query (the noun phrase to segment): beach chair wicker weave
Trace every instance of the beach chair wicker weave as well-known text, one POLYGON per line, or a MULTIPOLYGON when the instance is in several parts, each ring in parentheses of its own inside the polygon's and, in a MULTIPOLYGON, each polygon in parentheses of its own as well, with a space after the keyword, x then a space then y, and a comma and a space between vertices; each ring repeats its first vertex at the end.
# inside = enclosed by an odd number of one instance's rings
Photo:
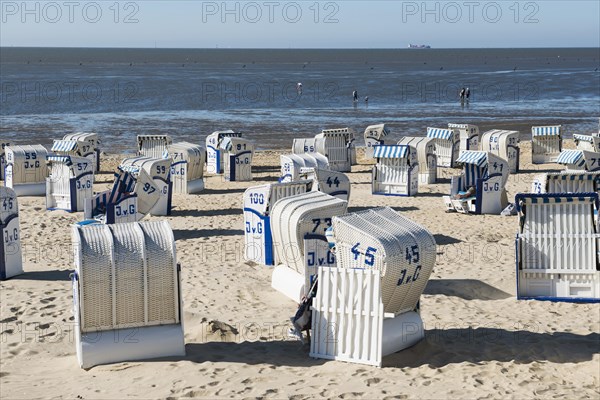
POLYGON ((0 246, 0 280, 4 280, 23 273, 22 258, 22 251, 21 247, 18 202, 16 193, 11 188, 0 186, 0 232, 2 235, 2 243, 0 246))

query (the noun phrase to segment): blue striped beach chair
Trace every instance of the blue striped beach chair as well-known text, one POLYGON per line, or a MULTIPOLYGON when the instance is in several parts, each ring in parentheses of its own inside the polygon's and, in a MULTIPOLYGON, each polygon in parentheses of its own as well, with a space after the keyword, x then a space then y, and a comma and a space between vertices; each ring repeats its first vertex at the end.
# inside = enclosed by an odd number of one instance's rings
POLYGON ((558 156, 562 150, 562 125, 555 125, 553 126, 533 126, 531 131, 532 135, 532 164, 538 164, 551 163, 556 162, 558 156))
POLYGON ((419 164, 417 160, 417 152, 415 148, 407 145, 385 145, 374 147, 374 156, 377 161, 376 165, 372 169, 372 194, 379 195, 408 196, 413 196, 418 193, 419 173, 419 164))
POLYGON ((159 200, 160 196, 159 190, 151 176, 143 169, 139 169, 136 173, 131 172, 121 171, 115 174, 115 181, 112 189, 96 194, 87 200, 84 209, 84 217, 87 219, 94 219, 107 224, 111 224, 129 222, 135 222, 140 220, 149 213, 159 200))
POLYGON ((463 213, 488 214, 499 214, 509 204, 505 188, 509 174, 507 161, 491 153, 482 151, 464 151, 456 162, 463 164, 463 173, 459 176, 455 176, 451 178, 450 196, 443 196, 447 211, 457 211, 463 213), (456 195, 467 193, 470 188, 475 188, 475 195, 467 198, 455 199, 456 195))
POLYGON ((573 134, 573 139, 576 145, 577 150, 583 150, 595 152, 600 152, 600 134, 590 135, 577 134, 573 134))
POLYGON ((141 157, 125 158, 118 167, 122 171, 137 174, 140 170, 144 170, 153 180, 154 184, 157 188, 159 193, 159 200, 149 212, 150 215, 161 216, 171 215, 172 201, 171 161, 171 158, 154 158, 142 156, 141 157))
POLYGON ((445 168, 453 168, 457 166, 456 161, 460 154, 460 133, 458 129, 450 129, 427 127, 426 137, 435 139, 435 148, 437 159, 437 166, 445 168))
POLYGON ((68 134, 63 137, 63 140, 68 141, 75 141, 78 143, 77 148, 77 152, 74 154, 64 154, 67 155, 74 155, 89 158, 93 164, 93 172, 96 173, 100 171, 100 140, 97 133, 85 132, 77 132, 79 133, 68 134))
POLYGON ((584 150, 563 150, 559 155, 556 161, 558 164, 565 165, 567 171, 590 171, 588 172, 600 171, 600 153, 584 150))
POLYGON ((519 232, 516 239, 517 298, 524 299, 596 302, 600 301, 600 268, 598 242, 600 238, 595 220, 595 214, 598 209, 598 193, 567 194, 563 193, 549 193, 547 194, 517 194, 515 201, 519 215, 519 232))

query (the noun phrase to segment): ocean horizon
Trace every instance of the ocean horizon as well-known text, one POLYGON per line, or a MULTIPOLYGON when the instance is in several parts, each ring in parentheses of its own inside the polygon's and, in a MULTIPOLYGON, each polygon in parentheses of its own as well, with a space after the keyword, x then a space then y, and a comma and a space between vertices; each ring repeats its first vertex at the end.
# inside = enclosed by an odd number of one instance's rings
POLYGON ((137 134, 169 134, 175 139, 204 143, 204 138, 214 130, 235 129, 256 140, 259 149, 291 147, 292 138, 311 136, 326 128, 351 126, 360 136, 367 125, 386 123, 395 139, 407 135, 424 135, 428 126, 442 127, 451 122, 476 124, 483 130, 495 128, 519 130, 526 139, 532 125, 563 124, 566 136, 597 131, 600 112, 600 59, 596 48, 560 48, 412 49, 286 49, 102 48, 0 47, 0 137, 16 143, 40 143, 46 145, 70 132, 95 130, 112 151, 134 152, 137 134), (461 106, 458 94, 463 87, 470 87, 470 100, 461 106), (352 102, 353 90, 358 92, 359 102, 352 102), (301 81, 302 93, 295 88, 301 81))

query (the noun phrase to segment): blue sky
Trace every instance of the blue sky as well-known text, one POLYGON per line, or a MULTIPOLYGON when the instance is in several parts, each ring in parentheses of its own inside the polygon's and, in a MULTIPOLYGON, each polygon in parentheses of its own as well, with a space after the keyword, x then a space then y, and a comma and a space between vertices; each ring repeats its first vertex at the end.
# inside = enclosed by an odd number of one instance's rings
POLYGON ((146 47, 245 48, 402 48, 411 43, 425 43, 437 48, 500 47, 600 47, 600 2, 596 0, 584 1, 419 1, 281 1, 277 0, 229 2, 187 0, 101 1, 10 1, 0 0, 0 46, 146 47))

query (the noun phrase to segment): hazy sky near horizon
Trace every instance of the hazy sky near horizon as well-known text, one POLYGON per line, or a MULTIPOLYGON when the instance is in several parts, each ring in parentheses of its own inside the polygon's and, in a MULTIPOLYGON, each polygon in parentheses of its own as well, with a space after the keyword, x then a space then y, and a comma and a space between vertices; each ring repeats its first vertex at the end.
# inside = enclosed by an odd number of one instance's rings
POLYGON ((230 1, 160 0, 126 1, 105 0, 95 1, 10 1, 0 0, 0 46, 132 47, 251 48, 402 48, 410 44, 428 44, 435 48, 500 47, 600 47, 600 2, 596 0, 572 1, 549 0, 539 1, 354 1, 230 1))

